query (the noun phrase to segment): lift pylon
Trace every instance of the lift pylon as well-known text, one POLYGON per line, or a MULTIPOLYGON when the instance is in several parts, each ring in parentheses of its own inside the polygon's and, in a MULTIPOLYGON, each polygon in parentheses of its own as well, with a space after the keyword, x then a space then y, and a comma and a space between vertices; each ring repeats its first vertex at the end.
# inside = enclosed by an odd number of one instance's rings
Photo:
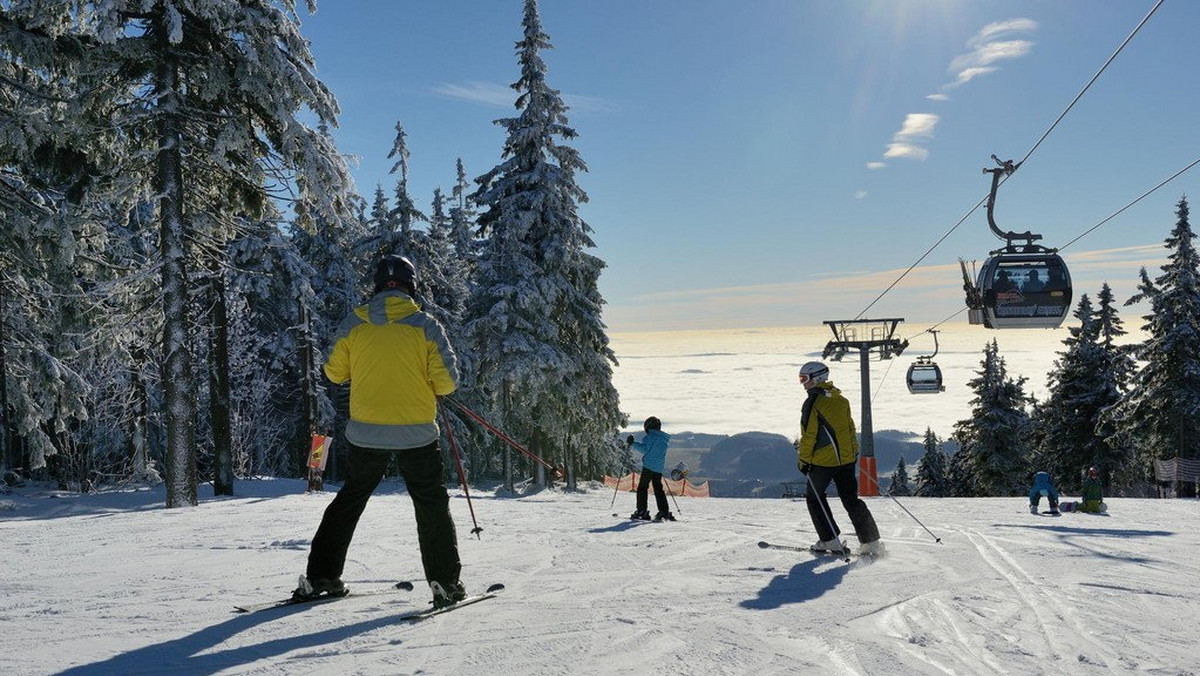
POLYGON ((834 333, 834 339, 828 342, 822 353, 823 358, 840 362, 851 350, 858 351, 860 359, 861 397, 860 434, 860 456, 858 462, 858 482, 860 495, 879 496, 876 461, 874 452, 870 386, 870 354, 877 351, 881 360, 899 356, 908 345, 908 341, 899 339, 895 335, 899 323, 904 322, 903 318, 878 319, 828 320, 823 322, 834 333))

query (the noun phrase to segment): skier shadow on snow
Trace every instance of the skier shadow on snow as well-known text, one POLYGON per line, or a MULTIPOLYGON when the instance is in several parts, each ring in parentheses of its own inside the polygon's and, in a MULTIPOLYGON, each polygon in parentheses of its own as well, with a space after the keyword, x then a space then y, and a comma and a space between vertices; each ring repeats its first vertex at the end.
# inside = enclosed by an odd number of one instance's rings
POLYGON ((1065 545, 1085 551, 1088 556, 1097 558, 1143 564, 1155 561, 1151 556, 1104 552, 1084 544, 1093 542, 1097 538, 1111 537, 1124 540, 1128 539, 1171 536, 1177 534, 1173 531, 1108 528, 1074 527, 1062 525, 995 524, 1000 527, 1029 528, 1041 530, 1056 534, 1058 540, 1065 545))
MULTIPOLYGON (((234 636, 262 624, 313 609, 300 607, 293 611, 283 610, 262 614, 240 615, 187 636, 135 649, 95 663, 79 665, 59 672, 56 676, 89 676, 103 674, 214 673, 276 657, 297 650, 334 645, 353 637, 378 629, 397 626, 395 612, 387 616, 319 631, 268 640, 260 643, 206 653, 234 636)), ((401 641, 392 641, 393 647, 401 641)))
POLYGON ((1082 526, 1072 526, 1059 523, 1051 524, 1044 524, 1040 523, 1035 525, 1018 523, 996 523, 993 527, 1028 528, 1073 535, 1103 536, 1120 538, 1159 537, 1166 537, 1176 535, 1175 531, 1161 530, 1146 530, 1123 528, 1097 528, 1082 526))
POLYGON ((588 533, 600 533, 623 532, 636 528, 655 525, 651 522, 643 521, 630 520, 628 521, 622 521, 610 526, 589 529, 588 533))
POLYGON ((771 579, 755 598, 742 601, 740 607, 753 610, 767 610, 776 609, 788 604, 805 602, 815 599, 838 586, 853 565, 822 557, 815 557, 811 560, 798 562, 786 575, 778 575, 771 579))

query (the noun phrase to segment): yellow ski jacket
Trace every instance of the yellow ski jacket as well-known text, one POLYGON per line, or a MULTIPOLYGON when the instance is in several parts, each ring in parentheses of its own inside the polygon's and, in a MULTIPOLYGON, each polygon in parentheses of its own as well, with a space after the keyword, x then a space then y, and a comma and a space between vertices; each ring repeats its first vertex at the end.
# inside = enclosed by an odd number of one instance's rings
POLYGON ((809 391, 802 409, 802 432, 798 452, 799 462, 826 467, 834 467, 855 462, 857 458, 858 443, 855 425, 851 414, 849 402, 831 382, 826 381, 813 386, 809 391))
POLYGON ((324 365, 324 372, 331 381, 338 384, 350 383, 350 419, 346 428, 346 438, 355 445, 375 449, 404 449, 425 446, 439 438, 436 397, 452 393, 457 387, 456 357, 440 322, 421 310, 411 297, 398 290, 388 290, 377 294, 365 305, 357 307, 339 326, 332 349, 324 365))

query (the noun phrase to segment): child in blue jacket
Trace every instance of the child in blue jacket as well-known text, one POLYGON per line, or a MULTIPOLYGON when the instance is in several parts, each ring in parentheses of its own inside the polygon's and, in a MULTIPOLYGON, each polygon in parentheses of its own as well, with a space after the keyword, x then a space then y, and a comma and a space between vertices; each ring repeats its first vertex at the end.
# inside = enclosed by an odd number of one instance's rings
POLYGON ((1058 494, 1052 483, 1050 475, 1044 471, 1038 471, 1034 477, 1033 486, 1030 491, 1029 496, 1031 513, 1037 514, 1040 497, 1047 496, 1051 514, 1058 514, 1058 494))
POLYGON ((630 519, 650 521, 651 517, 648 511, 648 487, 653 484, 658 511, 653 521, 676 520, 670 510, 663 486, 662 479, 666 458, 666 453, 670 436, 661 430, 661 422, 657 417, 651 416, 644 423, 645 435, 641 441, 635 441, 632 435, 628 436, 626 442, 629 447, 643 454, 643 466, 637 490, 637 498, 636 511, 631 515, 630 519))

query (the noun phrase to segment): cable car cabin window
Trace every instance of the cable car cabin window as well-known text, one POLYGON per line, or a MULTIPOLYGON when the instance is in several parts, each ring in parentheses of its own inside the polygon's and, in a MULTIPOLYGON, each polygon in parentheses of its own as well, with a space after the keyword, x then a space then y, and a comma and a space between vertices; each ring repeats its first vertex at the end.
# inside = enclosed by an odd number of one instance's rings
POLYGON ((932 362, 918 362, 910 365, 907 376, 907 385, 910 392, 914 394, 929 393, 938 393, 944 391, 941 371, 937 364, 932 362))
POLYGON ((1069 312, 1072 295, 1069 273, 1063 260, 1057 254, 1045 253, 1041 254, 1002 254, 989 258, 980 272, 979 286, 983 293, 985 312, 985 325, 991 328, 1057 328, 1069 312))

